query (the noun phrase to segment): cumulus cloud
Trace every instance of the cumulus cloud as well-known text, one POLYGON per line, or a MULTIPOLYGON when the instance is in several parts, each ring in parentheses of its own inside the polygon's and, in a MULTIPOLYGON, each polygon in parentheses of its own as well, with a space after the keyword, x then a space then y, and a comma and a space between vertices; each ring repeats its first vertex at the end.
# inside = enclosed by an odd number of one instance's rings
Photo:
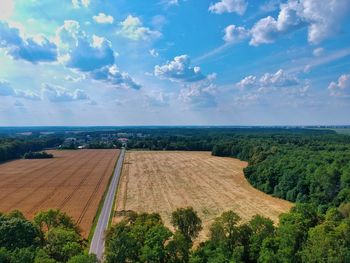
POLYGON ((328 87, 331 96, 342 97, 350 97, 350 74, 344 74, 340 76, 336 82, 331 82, 328 87))
POLYGON ((224 31, 225 33, 223 40, 226 42, 239 42, 249 37, 250 33, 249 30, 248 30, 243 27, 241 27, 233 25, 230 25, 226 27, 224 31))
POLYGON ((104 82, 110 85, 115 87, 128 88, 139 90, 142 86, 136 82, 129 74, 124 72, 120 72, 116 65, 112 65, 114 66, 107 66, 96 70, 91 72, 90 76, 96 80, 99 80, 104 82))
POLYGON ((156 65, 154 69, 154 75, 162 79, 168 79, 175 82, 193 82, 205 79, 205 76, 201 72, 200 66, 191 67, 191 61, 188 55, 182 55, 176 57, 171 61, 163 65, 156 65))
POLYGON ((43 99, 46 99, 52 102, 67 102, 85 100, 89 100, 89 96, 83 90, 77 89, 73 91, 71 91, 67 89, 62 87, 44 83, 41 88, 41 92, 43 99))
POLYGON ((113 24, 114 20, 113 16, 104 14, 105 13, 100 13, 96 16, 93 16, 93 18, 96 23, 105 24, 113 24))
POLYGON ((340 30, 342 20, 343 20, 350 8, 350 2, 347 0, 341 0, 323 1, 321 5, 318 0, 290 0, 286 3, 280 5, 280 11, 278 17, 274 18, 270 16, 264 18, 255 23, 251 30, 251 39, 250 44, 256 46, 262 44, 272 43, 279 37, 290 33, 300 28, 304 27, 308 27, 308 41, 313 44, 316 44, 330 37, 340 30))
POLYGON ((83 7, 88 8, 90 4, 90 0, 72 0, 72 4, 74 8, 79 8, 83 7))
POLYGON ((140 19, 137 17, 130 15, 125 19, 125 20, 120 23, 120 28, 118 32, 118 34, 124 37, 135 41, 144 40, 151 40, 156 39, 162 36, 160 32, 156 30, 152 30, 148 27, 144 27, 140 19))
POLYGON ((282 87, 291 86, 299 84, 299 80, 294 76, 285 72, 281 69, 275 73, 271 74, 272 73, 266 73, 260 78, 259 82, 264 86, 282 87))
POLYGON ((89 38, 84 32, 80 30, 80 26, 77 21, 69 20, 64 22, 64 25, 57 30, 57 38, 59 43, 60 55, 65 58, 65 63, 67 67, 74 68, 84 72, 89 72, 108 65, 113 65, 115 59, 113 50, 110 42, 103 38, 95 36, 89 38))
POLYGON ((244 14, 246 10, 248 5, 246 1, 244 0, 222 0, 218 2, 209 6, 209 11, 216 14, 231 13, 236 13, 240 15, 242 15, 244 14))
POLYGON ((34 39, 35 38, 23 38, 20 34, 19 29, 11 27, 5 22, 0 21, 0 48, 5 49, 6 53, 15 59, 21 59, 32 63, 45 62, 49 62, 56 61, 57 57, 57 46, 46 38, 42 36, 38 36, 34 39))
POLYGON ((255 87, 258 83, 257 78, 256 76, 251 75, 249 76, 248 76, 244 78, 239 82, 236 85, 238 88, 243 89, 255 87))
POLYGON ((274 73, 267 73, 263 74, 259 79, 257 76, 251 75, 246 77, 236 84, 236 88, 237 87, 241 89, 244 89, 256 87, 261 89, 273 87, 283 87, 294 86, 300 84, 300 80, 295 76, 287 73, 281 69, 274 73))
POLYGON ((70 20, 71 21, 65 21, 64 25, 58 29, 57 34, 60 50, 60 55, 64 58, 62 59, 67 67, 76 69, 84 73, 89 77, 95 80, 101 81, 115 87, 125 87, 135 89, 140 89, 141 85, 137 83, 130 75, 124 72, 120 72, 115 63, 115 53, 113 50, 110 42, 104 38, 94 35, 90 37, 83 31, 81 30, 78 22, 70 20))
POLYGON ((190 105, 191 107, 196 109, 205 108, 216 107, 217 105, 216 95, 218 91, 216 85, 213 83, 216 78, 216 74, 214 73, 209 75, 204 79, 200 81, 192 83, 186 83, 180 91, 179 97, 181 101, 185 103, 190 105))
POLYGON ((37 94, 31 91, 27 91, 19 90, 14 89, 9 82, 4 80, 0 80, 0 96, 9 96, 17 98, 21 98, 31 100, 40 100, 40 96, 37 94))

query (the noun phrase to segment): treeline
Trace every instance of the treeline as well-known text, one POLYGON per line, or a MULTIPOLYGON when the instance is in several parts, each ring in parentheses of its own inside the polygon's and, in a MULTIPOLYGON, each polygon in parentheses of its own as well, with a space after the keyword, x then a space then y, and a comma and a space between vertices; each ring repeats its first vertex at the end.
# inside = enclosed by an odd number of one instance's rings
POLYGON ((218 156, 229 156, 248 161, 249 165, 244 171, 246 178, 257 188, 269 194, 294 202, 305 202, 314 204, 324 211, 329 207, 336 207, 345 202, 350 202, 350 136, 332 135, 271 135, 269 136, 262 136, 234 138, 224 141, 218 143, 213 147, 212 154, 218 156))
POLYGON ((87 255, 86 251, 87 247, 87 241, 81 236, 79 228, 69 216, 57 210, 50 210, 36 214, 33 221, 27 220, 20 211, 14 211, 8 214, 0 214, 0 263, 59 263, 63 262, 76 263, 97 263, 98 261, 94 255, 87 255))
POLYGON ((30 152, 32 151, 29 152, 24 154, 23 158, 26 159, 49 159, 54 157, 53 154, 48 153, 44 151, 45 152, 30 152))
POLYGON ((10 138, 0 139, 0 162, 2 162, 14 159, 21 158, 25 153, 38 151, 42 150, 46 148, 54 147, 59 145, 62 143, 62 139, 58 137, 54 136, 44 136, 46 137, 32 138, 33 137, 27 138, 10 138))
POLYGON ((253 262, 270 263, 289 262, 293 263, 304 262, 350 262, 350 204, 345 204, 338 209, 334 208, 329 209, 325 214, 319 213, 316 207, 310 204, 297 204, 289 213, 280 215, 280 224, 276 228, 270 219, 257 215, 246 223, 242 223, 239 216, 232 211, 226 211, 214 221, 210 228, 208 240, 193 248, 193 242, 202 227, 200 219, 192 208, 180 209, 173 212, 171 219, 175 232, 170 231, 163 223, 158 214, 141 214, 131 213, 121 222, 111 228, 107 235, 106 258, 106 263, 131 262, 202 263, 228 263, 253 262))
POLYGON ((123 129, 122 131, 126 133, 138 132, 144 135, 143 137, 133 137, 129 138, 128 147, 130 149, 164 150, 175 150, 198 151, 212 151, 215 145, 228 142, 233 139, 262 138, 266 138, 272 136, 288 137, 291 136, 325 136, 335 134, 335 131, 325 130, 293 129, 271 128, 204 128, 163 128, 123 129))

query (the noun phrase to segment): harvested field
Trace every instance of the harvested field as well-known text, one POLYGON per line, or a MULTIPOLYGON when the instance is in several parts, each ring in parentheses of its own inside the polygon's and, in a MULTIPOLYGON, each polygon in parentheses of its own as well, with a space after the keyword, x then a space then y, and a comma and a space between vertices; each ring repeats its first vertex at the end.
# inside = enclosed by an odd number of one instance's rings
POLYGON ((259 214, 270 218, 277 223, 279 214, 287 211, 291 208, 292 204, 286 201, 272 197, 253 188, 244 177, 242 170, 248 163, 232 158, 214 157, 208 152, 162 152, 140 151, 132 151, 126 153, 121 181, 117 197, 115 222, 118 222, 123 211, 130 210, 141 212, 159 212, 166 224, 170 228, 170 215, 176 208, 191 206, 199 213, 204 225, 204 230, 200 235, 199 240, 205 239, 208 232, 208 227, 215 217, 219 216, 223 211, 232 210, 239 214, 244 221, 249 220, 252 216, 259 214))
POLYGON ((100 202, 113 171, 119 155, 119 150, 79 150, 75 151, 48 151, 54 154, 55 158, 51 159, 25 160, 17 160, 5 163, 0 165, 0 211, 7 212, 17 209, 23 212, 25 216, 31 219, 39 211, 51 208, 58 208, 67 213, 74 218, 81 228, 84 237, 88 236, 92 223, 100 202))

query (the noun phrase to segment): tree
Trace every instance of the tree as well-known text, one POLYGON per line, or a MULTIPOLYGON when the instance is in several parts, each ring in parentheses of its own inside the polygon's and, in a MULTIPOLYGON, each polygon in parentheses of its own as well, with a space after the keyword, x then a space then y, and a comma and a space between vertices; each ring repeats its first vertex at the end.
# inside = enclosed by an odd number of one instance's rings
POLYGON ((56 260, 65 262, 72 257, 78 255, 82 253, 84 248, 84 244, 82 239, 80 235, 73 230, 62 228, 51 228, 46 234, 46 242, 45 249, 50 256, 56 260))
POLYGON ((22 248, 20 249, 15 249, 11 254, 11 263, 24 263, 22 262, 29 263, 33 263, 35 258, 35 249, 33 248, 22 248))
POLYGON ((152 227, 146 234, 144 243, 140 251, 141 253, 140 258, 142 262, 151 262, 158 263, 165 262, 166 252, 165 247, 165 243, 172 235, 172 234, 169 229, 162 225, 159 225, 152 227))
POLYGON ((301 253, 304 262, 350 262, 350 218, 343 219, 341 213, 335 209, 328 209, 325 222, 310 229, 307 241, 301 253))
POLYGON ((89 254, 91 255, 85 254, 83 254, 75 256, 70 259, 69 259, 67 263, 97 263, 99 262, 96 256, 96 255, 89 254))
POLYGON ((236 246, 239 241, 239 231, 238 224, 241 218, 237 214, 232 211, 223 212, 221 216, 217 218, 211 227, 210 232, 211 240, 215 243, 219 244, 222 243, 225 247, 225 249, 228 253, 228 257, 231 257, 235 246, 236 246))
POLYGON ((79 233, 79 229, 71 217, 69 217, 66 213, 59 211, 61 210, 57 210, 49 209, 51 210, 40 212, 34 216, 34 221, 36 225, 38 225, 42 232, 50 231, 53 228, 59 227, 64 228, 71 229, 79 233))
POLYGON ((171 218, 171 222, 175 228, 183 234, 187 240, 191 241, 198 236, 199 233, 202 228, 202 222, 195 211, 194 211, 192 207, 187 207, 189 208, 179 208, 175 211, 172 214, 171 218))
POLYGON ((29 221, 25 219, 19 218, 13 215, 9 217, 5 215, 0 217, 0 247, 3 247, 9 250, 14 250, 17 248, 23 248, 27 247, 34 246, 38 243, 37 239, 39 235, 39 232, 35 225, 34 225, 29 221))
POLYGON ((188 262, 189 258, 189 251, 191 247, 191 245, 188 241, 183 234, 178 231, 176 231, 173 236, 172 240, 169 241, 166 247, 167 255, 167 257, 166 262, 173 263, 183 263, 188 262))
POLYGON ((139 248, 136 239, 132 236, 131 232, 132 226, 128 225, 128 221, 123 221, 117 224, 110 229, 107 233, 106 238, 106 249, 105 254, 106 262, 110 263, 119 262, 126 262, 130 261, 133 262, 137 261, 138 257, 138 250, 139 248))
POLYGON ((252 262, 256 262, 258 260, 263 241, 267 238, 269 237, 273 237, 275 232, 275 229, 273 225, 273 221, 267 218, 265 218, 259 215, 255 215, 250 221, 249 224, 248 224, 251 230, 251 234, 249 240, 249 258, 252 262))

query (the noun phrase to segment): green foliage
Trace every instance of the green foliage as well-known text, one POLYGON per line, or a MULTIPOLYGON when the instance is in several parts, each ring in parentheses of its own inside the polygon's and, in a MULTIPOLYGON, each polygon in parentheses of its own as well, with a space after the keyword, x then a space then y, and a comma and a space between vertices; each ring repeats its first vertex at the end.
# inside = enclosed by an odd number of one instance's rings
POLYGON ((176 229, 183 234, 183 235, 187 240, 191 241, 198 236, 199 232, 202 228, 202 224, 201 220, 198 216, 197 214, 192 207, 187 207, 189 208, 180 208, 173 212, 171 218, 171 222, 176 229))
POLYGON ((53 154, 50 154, 46 152, 34 152, 28 151, 30 152, 25 153, 23 157, 25 159, 49 159, 54 157, 53 154))
POLYGON ((51 210, 37 214, 35 217, 35 222, 28 221, 21 212, 15 210, 7 214, 0 214, 0 263, 47 263, 66 262, 72 259, 77 260, 71 262, 97 262, 95 256, 86 256, 83 253, 86 248, 86 241, 81 237, 78 229, 72 219, 58 210, 51 210), (89 259, 90 261, 84 260, 89 259))
POLYGON ((62 228, 51 228, 46 234, 46 244, 44 248, 50 256, 52 258, 58 261, 66 262, 70 258, 74 256, 78 255, 83 252, 83 245, 82 247, 83 242, 82 238, 73 230, 70 230, 62 228))
POLYGON ((34 220, 35 224, 40 227, 41 231, 43 232, 48 231, 52 228, 56 228, 59 227, 68 229, 72 229, 76 231, 78 233, 80 232, 78 227, 72 219, 72 218, 67 215, 66 213, 59 211, 61 210, 48 209, 50 210, 39 212, 39 213, 35 215, 34 220))
POLYGON ((12 138, 0 139, 0 162, 2 162, 14 159, 21 158, 25 153, 39 151, 45 148, 58 146, 62 142, 61 138, 53 136, 44 136, 46 137, 32 138, 33 137, 25 138, 12 138))
POLYGON ((3 247, 9 250, 14 250, 17 248, 23 248, 32 246, 38 243, 39 232, 37 228, 34 224, 27 220, 21 217, 21 214, 17 213, 6 215, 2 215, 0 218, 0 247, 3 247))
POLYGON ((68 259, 68 263, 98 263, 97 257, 94 255, 82 254, 72 257, 69 261, 68 259))
POLYGON ((167 256, 166 249, 166 241, 167 243, 173 234, 164 226, 159 214, 137 214, 133 213, 132 215, 110 229, 107 234, 106 239, 106 262, 166 262, 165 260, 167 256))

